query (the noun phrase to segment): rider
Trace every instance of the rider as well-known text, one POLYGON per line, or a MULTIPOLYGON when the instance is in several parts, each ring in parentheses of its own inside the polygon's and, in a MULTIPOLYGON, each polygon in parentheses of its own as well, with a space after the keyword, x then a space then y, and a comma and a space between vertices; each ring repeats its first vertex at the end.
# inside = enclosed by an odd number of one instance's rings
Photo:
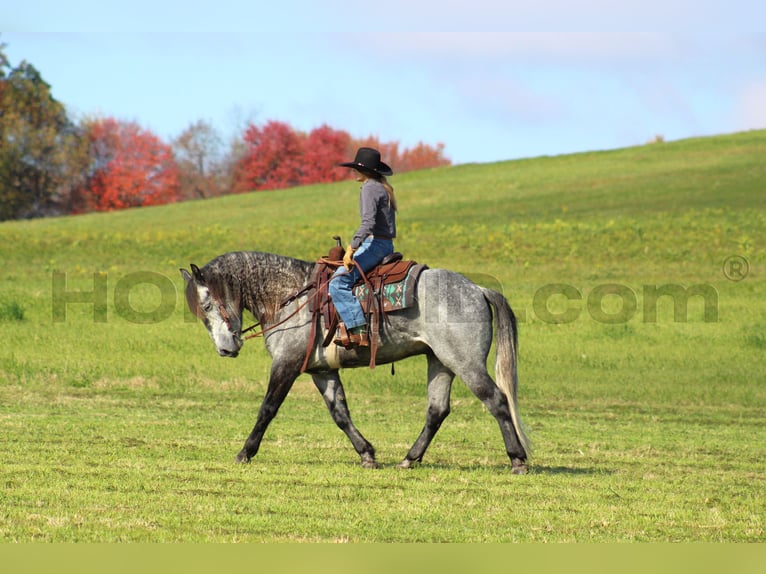
POLYGON ((346 346, 354 345, 369 346, 365 316, 358 300, 354 295, 352 289, 361 276, 356 265, 360 266, 365 273, 377 265, 386 256, 394 252, 393 240, 396 236, 395 214, 397 206, 393 188, 385 177, 393 174, 391 168, 383 162, 379 151, 368 147, 359 147, 353 161, 339 164, 354 169, 357 181, 361 183, 360 208, 361 223, 343 257, 343 266, 338 268, 334 274, 329 285, 329 292, 342 321, 338 328, 338 333, 334 343, 346 346))

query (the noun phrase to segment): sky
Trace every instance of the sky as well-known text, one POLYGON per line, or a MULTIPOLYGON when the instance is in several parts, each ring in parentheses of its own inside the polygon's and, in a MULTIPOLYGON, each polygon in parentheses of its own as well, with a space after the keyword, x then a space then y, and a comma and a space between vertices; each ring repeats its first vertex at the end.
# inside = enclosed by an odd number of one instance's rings
POLYGON ((73 118, 96 115, 134 121, 169 141, 198 119, 212 123, 225 139, 236 136, 248 122, 283 121, 304 132, 326 124, 360 138, 372 135, 406 149, 422 142, 434 146, 440 143, 453 163, 486 162, 642 145, 660 135, 665 141, 766 128, 766 3, 758 1, 650 0, 541 0, 537 2, 509 0, 392 0, 372 2, 331 0, 134 0, 130 2, 71 0, 0 0, 0 38, 12 66, 24 59, 34 65, 73 118))

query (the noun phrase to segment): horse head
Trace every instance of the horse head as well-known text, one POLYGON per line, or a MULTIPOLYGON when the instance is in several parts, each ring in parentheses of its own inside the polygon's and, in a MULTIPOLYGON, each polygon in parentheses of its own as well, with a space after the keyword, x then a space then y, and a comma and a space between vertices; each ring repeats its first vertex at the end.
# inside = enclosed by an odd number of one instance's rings
POLYGON ((195 265, 191 263, 191 273, 185 269, 180 270, 186 284, 185 292, 187 303, 191 312, 203 322, 219 354, 223 357, 236 358, 243 344, 241 336, 242 324, 241 309, 231 295, 232 289, 215 275, 208 277, 195 265))

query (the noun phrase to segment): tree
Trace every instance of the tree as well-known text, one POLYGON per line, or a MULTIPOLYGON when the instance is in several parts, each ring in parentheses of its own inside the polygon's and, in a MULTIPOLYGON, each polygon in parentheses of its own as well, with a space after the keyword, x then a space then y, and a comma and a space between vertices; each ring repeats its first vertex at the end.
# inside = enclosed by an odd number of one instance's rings
POLYGON ((288 124, 271 120, 262 127, 251 125, 245 130, 244 139, 247 150, 238 167, 238 178, 235 186, 237 191, 284 188, 298 185, 301 181, 302 154, 303 148, 301 135, 295 132, 288 124))
POLYGON ((170 147, 151 132, 141 128, 137 123, 120 121, 110 118, 86 121, 84 127, 89 143, 90 170, 86 182, 76 191, 73 208, 76 213, 95 210, 102 211, 168 203, 178 200, 179 183, 178 172, 170 147))
POLYGON ((241 192, 256 189, 278 189, 297 185, 338 181, 348 178, 348 171, 338 168, 338 164, 353 157, 358 147, 367 146, 377 148, 396 173, 417 169, 447 165, 451 163, 443 154, 444 145, 440 144, 435 148, 420 142, 415 148, 399 153, 399 142, 381 142, 374 135, 363 139, 353 139, 347 132, 324 125, 311 131, 308 135, 296 131, 286 123, 271 121, 260 127, 251 125, 246 129, 243 138, 247 149, 236 165, 235 190, 241 192))
POLYGON ((439 142, 435 148, 420 142, 413 148, 404 150, 400 155, 397 161, 397 166, 400 171, 404 172, 435 167, 451 165, 451 161, 444 156, 444 144, 439 142))
POLYGON ((0 44, 0 220, 50 215, 68 211, 71 191, 81 180, 86 162, 86 143, 80 131, 68 118, 64 106, 52 97, 50 87, 31 64, 23 62, 14 68, 10 66, 0 44))
POLYGON ((322 126, 311 131, 304 142, 302 172, 299 184, 324 183, 338 181, 347 178, 347 169, 337 167, 340 162, 348 161, 348 151, 350 146, 351 138, 347 132, 340 130, 335 130, 326 125, 322 126))
POLYGON ((395 174, 417 170, 451 165, 451 160, 444 156, 444 143, 439 143, 434 147, 420 141, 414 148, 406 148, 400 152, 398 142, 380 142, 378 138, 373 135, 366 138, 351 141, 353 150, 363 146, 372 147, 380 150, 382 156, 391 166, 395 174))
POLYGON ((180 196, 184 198, 205 198, 220 195, 224 189, 225 168, 224 159, 222 155, 222 140, 213 126, 202 119, 192 124, 177 137, 172 144, 179 173, 180 196))

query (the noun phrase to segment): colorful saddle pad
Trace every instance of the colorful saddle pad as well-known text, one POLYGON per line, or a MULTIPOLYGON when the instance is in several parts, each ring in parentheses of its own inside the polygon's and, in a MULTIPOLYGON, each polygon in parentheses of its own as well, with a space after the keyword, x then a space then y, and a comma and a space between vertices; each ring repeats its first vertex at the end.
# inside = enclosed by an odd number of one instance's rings
MULTIPOLYGON (((410 307, 414 304, 418 277, 423 270, 429 268, 425 265, 409 262, 400 262, 404 263, 411 263, 404 272, 395 274, 396 281, 387 281, 385 276, 378 280, 374 277, 370 278, 370 283, 377 292, 379 301, 382 305, 383 312, 395 311, 410 307)), ((354 287, 354 293, 364 309, 369 309, 370 289, 363 282, 354 287)))

